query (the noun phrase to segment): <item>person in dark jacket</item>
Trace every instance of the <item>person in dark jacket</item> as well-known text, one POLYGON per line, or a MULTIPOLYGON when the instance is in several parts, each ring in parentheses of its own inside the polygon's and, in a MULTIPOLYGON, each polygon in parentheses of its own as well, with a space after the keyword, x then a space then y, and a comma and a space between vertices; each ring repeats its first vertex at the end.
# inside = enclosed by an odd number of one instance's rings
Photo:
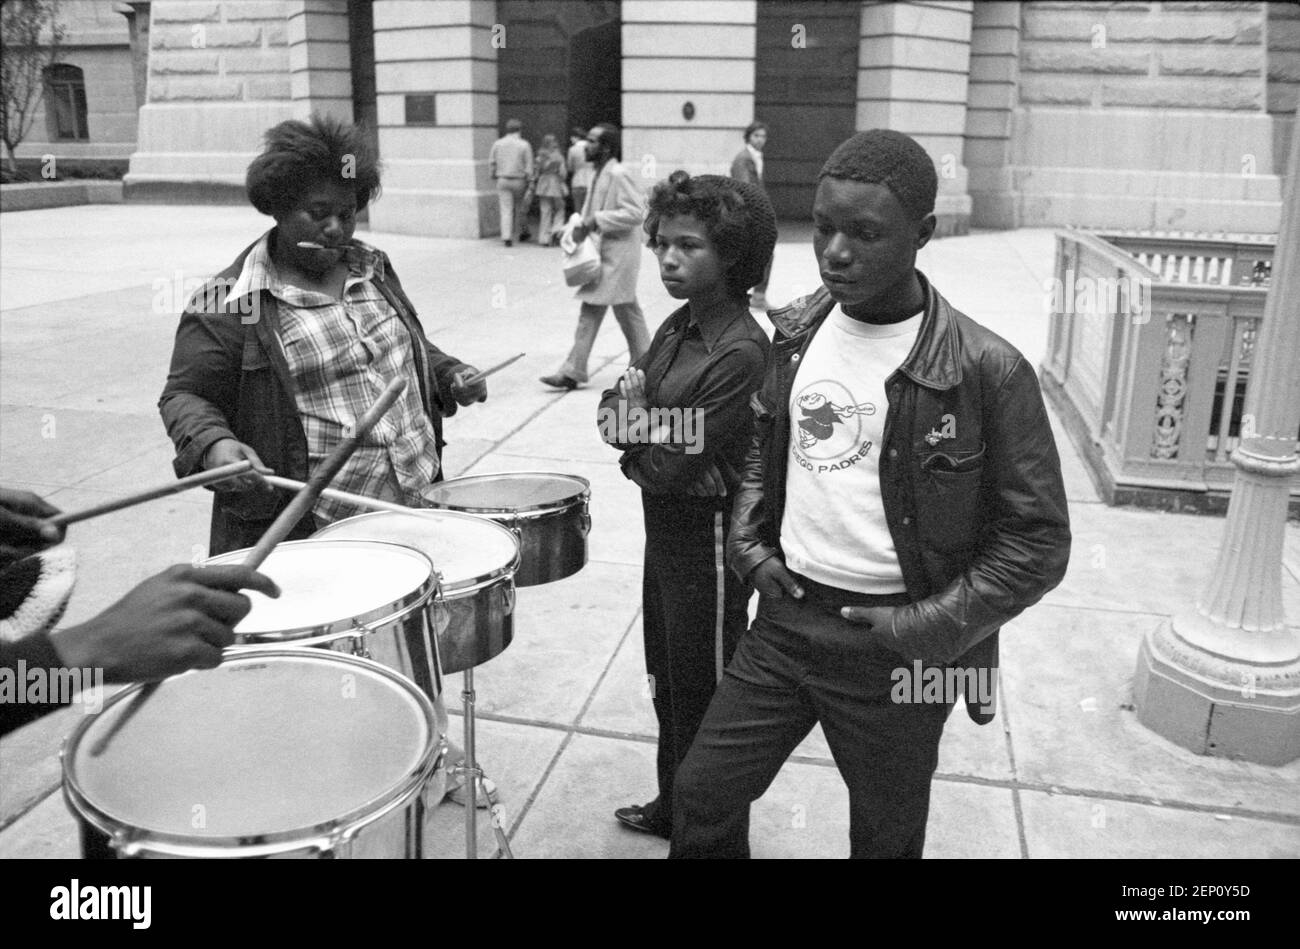
MULTIPOLYGON (((732 178, 756 186, 766 194, 763 175, 764 158, 763 153, 768 137, 768 126, 764 122, 754 121, 744 130, 743 137, 745 145, 732 160, 730 174, 732 178)), ((769 282, 772 264, 770 258, 768 264, 760 280, 754 285, 750 303, 751 308, 767 310, 768 302, 765 294, 769 282)))
POLYGON ((677 777, 671 857, 748 857, 748 806, 764 793, 793 747, 820 721, 850 798, 850 850, 853 857, 921 857, 927 823, 930 785, 944 723, 960 692, 977 723, 992 719, 998 629, 1059 584, 1069 559, 1070 529, 1059 460, 1035 373, 1013 346, 953 308, 915 267, 916 254, 933 235, 937 179, 933 164, 919 144, 901 133, 877 130, 857 134, 837 148, 822 168, 814 204, 814 247, 824 287, 772 315, 777 331, 762 388, 754 401, 757 428, 734 503, 727 561, 761 593, 757 618, 740 643, 677 777))
MULTIPOLYGON (((487 395, 485 383, 467 384, 475 369, 430 344, 385 254, 353 238, 356 215, 379 193, 379 168, 363 134, 354 127, 316 114, 308 121, 286 121, 267 131, 265 150, 250 165, 246 182, 251 203, 277 223, 199 291, 185 308, 177 332, 169 376, 158 406, 177 451, 174 467, 178 477, 246 458, 291 479, 306 480, 395 375, 405 375, 409 383, 401 398, 370 432, 333 482, 334 487, 399 503, 418 504, 421 489, 441 477, 442 419, 487 395)), ((226 482, 214 501, 210 547, 212 555, 254 544, 288 501, 251 476, 226 482)), ((359 512, 346 504, 321 498, 288 536, 304 538, 324 524, 359 512)))
POLYGON ((665 320, 647 350, 603 396, 597 419, 604 439, 620 450, 623 472, 641 488, 646 536, 643 590, 645 660, 658 726, 658 795, 650 803, 619 808, 614 816, 626 826, 667 838, 672 830, 673 777, 692 741, 720 676, 747 624, 747 605, 753 589, 735 575, 725 576, 724 547, 732 498, 753 425, 748 401, 761 382, 769 341, 746 307, 747 290, 761 276, 774 246, 777 228, 770 204, 759 189, 719 176, 691 176, 681 170, 653 189, 645 229, 659 261, 661 279, 672 298, 688 302, 665 320))

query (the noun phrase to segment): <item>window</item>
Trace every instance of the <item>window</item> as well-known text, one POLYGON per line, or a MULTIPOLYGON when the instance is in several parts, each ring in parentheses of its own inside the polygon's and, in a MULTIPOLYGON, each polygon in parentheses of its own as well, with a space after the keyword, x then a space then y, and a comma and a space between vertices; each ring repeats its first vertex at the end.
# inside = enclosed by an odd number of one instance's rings
POLYGON ((83 71, 78 67, 66 64, 56 64, 45 69, 47 113, 54 139, 84 141, 89 139, 87 114, 88 114, 83 71))

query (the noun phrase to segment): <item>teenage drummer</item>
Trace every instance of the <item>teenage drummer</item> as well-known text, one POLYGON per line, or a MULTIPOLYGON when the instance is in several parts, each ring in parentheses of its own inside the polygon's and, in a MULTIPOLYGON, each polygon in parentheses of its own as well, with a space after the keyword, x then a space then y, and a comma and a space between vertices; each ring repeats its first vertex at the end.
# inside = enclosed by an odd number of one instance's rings
MULTIPOLYGON (((335 488, 398 503, 417 505, 421 489, 441 478, 442 422, 460 407, 487 399, 486 383, 471 381, 477 370, 430 344, 386 254, 353 238, 357 216, 380 192, 378 163, 361 129, 317 114, 309 121, 286 120, 265 133, 266 148, 249 166, 246 182, 250 203, 277 222, 193 297, 181 317, 160 410, 177 452, 173 465, 178 476, 247 459, 287 477, 305 481, 394 377, 405 374, 409 383, 402 397, 367 436, 332 483, 335 488)), ((249 477, 226 482, 215 498, 210 540, 212 554, 253 545, 290 499, 249 477)), ((360 512, 343 503, 322 497, 294 528, 289 539, 305 538, 323 524, 360 512)))
POLYGON ((722 566, 736 477, 753 430, 749 399, 761 382, 769 341, 749 311, 748 292, 763 276, 777 240, 775 217, 768 199, 754 186, 721 176, 691 176, 680 170, 654 188, 645 225, 668 294, 686 302, 662 324, 646 354, 634 362, 614 388, 604 392, 598 421, 603 439, 622 451, 622 471, 642 489, 646 537, 643 591, 645 658, 659 728, 657 797, 649 803, 617 809, 616 819, 635 830, 669 838, 674 771, 686 755, 724 668, 745 629, 750 588, 722 566))

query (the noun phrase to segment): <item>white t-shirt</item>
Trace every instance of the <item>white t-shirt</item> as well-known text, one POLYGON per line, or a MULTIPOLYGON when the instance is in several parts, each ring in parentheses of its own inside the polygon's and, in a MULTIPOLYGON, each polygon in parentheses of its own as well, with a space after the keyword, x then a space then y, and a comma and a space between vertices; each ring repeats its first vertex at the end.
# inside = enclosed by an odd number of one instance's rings
POLYGON ((780 538, 788 568, 828 586, 869 594, 905 593, 902 574, 885 516, 879 479, 879 453, 888 405, 884 383, 910 353, 923 319, 920 313, 903 322, 882 326, 857 321, 835 308, 811 342, 795 375, 790 398, 790 448, 787 463, 786 500, 780 538))

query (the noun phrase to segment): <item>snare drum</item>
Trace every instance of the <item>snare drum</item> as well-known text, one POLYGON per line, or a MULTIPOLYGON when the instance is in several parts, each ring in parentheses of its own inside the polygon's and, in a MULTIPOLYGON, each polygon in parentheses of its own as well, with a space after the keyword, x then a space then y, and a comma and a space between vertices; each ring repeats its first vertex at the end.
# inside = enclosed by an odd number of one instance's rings
POLYGON ((589 510, 590 484, 584 478, 568 474, 533 472, 474 475, 433 484, 422 492, 424 500, 432 507, 486 516, 509 528, 520 538, 521 564, 515 579, 516 586, 532 586, 559 580, 578 572, 587 563, 587 539, 591 526, 589 510))
POLYGON ((519 542, 513 533, 489 519, 449 511, 417 510, 408 515, 394 512, 375 512, 344 519, 322 529, 316 536, 323 539, 380 540, 421 550, 433 564, 439 578, 440 592, 428 605, 432 628, 437 631, 437 643, 443 672, 450 674, 474 667, 500 654, 513 640, 514 578, 520 562, 519 542))
POLYGON ((444 754, 431 701, 397 673, 374 662, 324 650, 265 647, 231 650, 220 667, 165 679, 139 708, 131 709, 143 686, 135 685, 112 696, 99 714, 83 720, 66 740, 61 755, 65 801, 82 825, 87 855, 108 850, 115 857, 420 857, 422 848, 423 790, 444 754), (125 716, 130 716, 100 749, 98 745, 125 716))
MULTIPOLYGON (((252 610, 235 628, 236 642, 242 645, 320 646, 377 660, 414 681, 441 710, 442 681, 434 641, 428 634, 422 609, 436 592, 436 579, 429 558, 419 551, 394 544, 338 539, 326 540, 315 539, 282 543, 275 548, 259 569, 277 583, 283 593, 276 600, 252 590, 244 591, 252 602, 252 610)), ((240 564, 249 550, 238 550, 208 559, 203 564, 240 564)))

